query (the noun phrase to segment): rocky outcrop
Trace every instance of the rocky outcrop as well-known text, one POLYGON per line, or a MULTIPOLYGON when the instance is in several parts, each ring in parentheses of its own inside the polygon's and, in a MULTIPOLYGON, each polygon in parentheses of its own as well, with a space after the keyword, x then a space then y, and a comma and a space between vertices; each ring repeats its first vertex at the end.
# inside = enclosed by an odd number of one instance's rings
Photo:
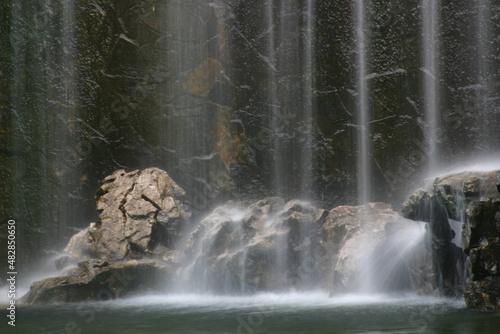
POLYGON ((188 260, 186 268, 179 279, 182 286, 186 287, 185 282, 189 282, 189 289, 195 289, 225 292, 248 292, 262 290, 280 290, 293 286, 298 287, 306 284, 306 277, 314 276, 312 272, 305 272, 301 266, 306 258, 312 251, 316 230, 324 221, 328 211, 316 208, 305 202, 294 200, 287 203, 281 198, 269 197, 247 206, 243 203, 229 203, 215 210, 201 222, 188 240, 184 252, 188 260))
POLYGON ((469 204, 466 213, 466 222, 464 225, 463 235, 464 249, 468 256, 466 264, 467 282, 464 296, 468 307, 483 310, 500 310, 500 202, 497 198, 496 202, 490 199, 480 202, 475 201, 469 204))
POLYGON ((69 302, 117 298, 136 293, 163 288, 165 279, 173 274, 176 261, 174 251, 181 236, 182 231, 187 225, 190 214, 184 197, 185 193, 169 176, 166 172, 156 168, 127 172, 118 170, 103 180, 95 199, 100 220, 94 222, 71 238, 64 251, 69 255, 59 258, 55 266, 62 269, 80 261, 76 268, 71 269, 60 276, 33 283, 30 292, 23 298, 24 302, 31 304, 38 303, 69 302))
POLYGON ((500 195, 497 187, 500 170, 488 172, 465 172, 453 174, 437 178, 424 189, 418 191, 403 205, 402 213, 409 218, 429 221, 431 226, 434 261, 438 268, 438 272, 441 276, 441 290, 447 295, 464 295, 468 307, 473 309, 488 310, 500 310, 500 289, 498 285, 500 273, 500 195), (457 223, 458 228, 452 228, 453 223, 457 223))
POLYGON ((65 276, 50 278, 33 283, 28 294, 22 298, 22 302, 30 304, 43 304, 69 302, 94 301, 102 301, 161 290, 164 279, 170 276, 171 267, 153 260, 134 260, 114 262, 109 262, 101 260, 88 260, 81 262, 65 276))
POLYGON ((187 259, 185 267, 181 273, 179 289, 223 292, 227 293, 295 289, 301 290, 323 288, 334 294, 354 291, 379 292, 383 290, 408 290, 429 293, 434 291, 431 282, 433 268, 428 265, 430 256, 424 245, 425 228, 420 224, 402 218, 387 204, 371 203, 366 207, 338 207, 329 212, 315 207, 308 203, 295 200, 286 203, 282 198, 272 197, 255 202, 249 206, 242 203, 230 203, 218 208, 203 220, 191 235, 183 252, 187 259))
POLYGON ((128 173, 120 169, 104 179, 96 197, 97 210, 99 211, 99 220, 73 237, 68 244, 65 251, 81 260, 92 258, 113 261, 128 258, 138 258, 150 253, 157 253, 174 249, 181 234, 182 227, 190 216, 184 199, 185 193, 164 171, 156 168, 149 168, 141 171, 137 170, 128 173))

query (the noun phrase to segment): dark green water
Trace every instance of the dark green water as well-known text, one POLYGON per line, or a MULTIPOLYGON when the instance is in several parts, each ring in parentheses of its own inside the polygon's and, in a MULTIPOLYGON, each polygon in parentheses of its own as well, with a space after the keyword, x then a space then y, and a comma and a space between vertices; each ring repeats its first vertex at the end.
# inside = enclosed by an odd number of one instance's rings
POLYGON ((500 333, 500 313, 485 313, 466 310, 463 303, 449 300, 415 297, 395 298, 383 297, 349 296, 330 298, 320 293, 276 295, 271 294, 248 297, 220 297, 193 295, 165 296, 150 296, 127 300, 79 304, 68 304, 45 307, 19 307, 17 317, 17 325, 15 329, 9 328, 8 332, 25 334, 34 333, 126 333, 260 333, 455 333, 495 334, 500 333))

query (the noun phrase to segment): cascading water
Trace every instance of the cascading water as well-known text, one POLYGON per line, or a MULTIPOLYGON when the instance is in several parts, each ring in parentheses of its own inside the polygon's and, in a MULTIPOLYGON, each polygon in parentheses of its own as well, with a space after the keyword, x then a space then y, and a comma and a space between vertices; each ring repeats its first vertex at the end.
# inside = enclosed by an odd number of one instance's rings
POLYGON ((494 76, 493 74, 494 68, 491 57, 492 52, 492 33, 491 20, 492 12, 489 0, 481 0, 476 1, 477 23, 476 33, 477 39, 477 70, 477 97, 481 112, 479 119, 479 130, 482 149, 487 152, 494 152, 496 143, 492 143, 491 138, 494 138, 490 124, 495 123, 495 111, 498 107, 498 101, 494 98, 495 92, 492 91, 494 84, 494 76))
POLYGON ((365 204, 370 201, 371 191, 370 181, 371 177, 370 167, 371 161, 370 154, 370 112, 368 98, 367 75, 368 71, 367 52, 367 42, 365 33, 366 27, 366 15, 365 10, 367 6, 367 0, 360 0, 356 2, 355 13, 356 11, 355 24, 357 59, 357 74, 356 78, 357 90, 357 123, 358 128, 357 145, 358 149, 357 156, 357 166, 358 198, 359 204, 365 204))
MULTIPOLYGON (((355 35, 357 58, 357 69, 356 82, 357 86, 356 105, 357 129, 357 188, 358 204, 364 206, 359 217, 362 229, 369 225, 370 215, 368 204, 371 198, 371 152, 370 147, 371 143, 370 134, 370 112, 368 94, 369 94, 367 77, 368 71, 368 56, 366 31, 367 27, 367 18, 366 9, 369 4, 369 0, 358 0, 355 5, 355 17, 354 21, 355 27, 355 35)), ((369 293, 373 292, 373 274, 370 270, 366 270, 360 278, 359 290, 365 293, 369 293)), ((363 234, 364 239, 360 246, 358 251, 368 255, 362 258, 363 268, 370 268, 369 264, 374 261, 366 248, 369 247, 371 235, 363 234)))
POLYGON ((439 165, 439 135, 438 130, 440 125, 439 120, 440 92, 439 94, 440 68, 439 69, 440 54, 440 12, 441 8, 439 0, 422 0, 421 8, 422 22, 422 43, 423 65, 422 69, 423 75, 423 101, 425 132, 428 164, 427 169, 427 173, 433 173, 439 165))

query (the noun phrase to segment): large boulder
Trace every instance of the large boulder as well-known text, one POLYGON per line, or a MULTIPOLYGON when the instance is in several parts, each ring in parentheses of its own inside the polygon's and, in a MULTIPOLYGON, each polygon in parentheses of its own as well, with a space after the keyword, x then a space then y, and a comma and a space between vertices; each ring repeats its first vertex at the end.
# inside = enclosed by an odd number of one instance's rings
POLYGON ((171 274, 171 267, 153 260, 135 260, 111 262, 100 260, 89 260, 81 262, 65 276, 50 278, 32 283, 29 293, 22 298, 22 303, 33 304, 44 304, 68 302, 101 301, 150 292, 162 289, 164 280, 171 274))
POLYGON ((70 302, 116 298, 146 291, 157 291, 165 287, 166 278, 171 278, 178 261, 175 255, 175 249, 184 229, 188 228, 189 211, 185 200, 185 193, 169 176, 166 172, 156 168, 126 172, 120 169, 104 179, 96 196, 96 201, 99 219, 72 237, 65 248, 66 255, 57 260, 56 267, 61 269, 61 276, 46 279, 32 284, 30 292, 22 299, 28 304, 61 302, 70 302))
POLYGON ((374 292, 404 290, 410 290, 425 294, 433 293, 434 287, 433 269, 429 262, 430 254, 425 245, 425 225, 405 219, 395 212, 390 205, 383 203, 370 203, 364 206, 341 206, 331 210, 320 230, 319 254, 324 254, 318 263, 322 286, 332 293, 339 293, 356 291, 367 292, 374 292))
POLYGON ((403 206, 402 211, 407 218, 428 221, 431 225, 433 257, 440 274, 442 284, 441 289, 445 294, 459 296, 463 294, 468 307, 472 309, 489 310, 495 309, 500 311, 500 293, 497 285, 500 278, 500 223, 500 203, 499 182, 500 170, 472 172, 471 171, 456 173, 436 178, 424 188, 415 192, 403 206))
POLYGON ((304 271, 302 267, 305 259, 312 252, 316 230, 324 221, 328 211, 316 208, 308 203, 296 200, 287 203, 280 197, 271 197, 256 202, 248 206, 243 203, 230 203, 218 208, 201 221, 188 240, 183 251, 187 258, 187 263, 179 279, 181 288, 207 290, 223 292, 249 292, 261 290, 278 290, 293 287, 304 287, 312 282, 307 282, 307 277, 312 276, 312 272, 304 271))
POLYGON ((96 196, 96 203, 99 214, 99 220, 71 238, 64 252, 83 260, 93 258, 111 261, 120 260, 128 258, 139 258, 149 253, 156 253, 174 249, 184 227, 190 216, 185 199, 185 193, 169 176, 166 172, 156 168, 150 168, 143 170, 138 170, 127 173, 123 170, 118 170, 104 179, 96 196))

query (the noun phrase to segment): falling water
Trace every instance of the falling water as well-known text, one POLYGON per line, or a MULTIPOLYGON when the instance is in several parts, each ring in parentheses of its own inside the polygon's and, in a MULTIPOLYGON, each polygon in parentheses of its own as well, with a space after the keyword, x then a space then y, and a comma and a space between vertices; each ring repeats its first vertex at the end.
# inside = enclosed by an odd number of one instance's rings
POLYGON ((274 173, 276 194, 285 197, 296 194, 298 178, 296 174, 300 172, 299 152, 297 145, 297 136, 295 127, 300 110, 296 97, 302 95, 297 85, 296 77, 300 59, 299 46, 300 42, 299 33, 300 22, 299 18, 300 8, 297 0, 280 2, 278 14, 279 22, 279 30, 277 36, 279 42, 277 56, 278 81, 277 89, 278 99, 273 102, 279 105, 272 117, 272 127, 275 139, 274 144, 275 168, 274 173))
MULTIPOLYGON (((369 123, 370 119, 369 112, 367 78, 367 42, 365 33, 366 25, 366 11, 367 1, 363 0, 356 1, 355 14, 355 26, 357 57, 357 108, 356 112, 358 125, 357 148, 357 181, 358 203, 365 206, 361 210, 359 217, 361 229, 369 225, 369 215, 368 202, 370 201, 371 191, 370 180, 371 176, 370 165, 371 161, 370 156, 370 127, 369 123)), ((363 282, 360 288, 361 292, 372 292, 373 278, 370 271, 364 273, 363 282)), ((370 236, 364 235, 365 240, 361 243, 359 252, 366 254, 370 240, 370 236)), ((372 261, 370 253, 368 256, 364 257, 362 266, 367 267, 372 261)))
POLYGON ((491 46, 492 37, 491 18, 491 1, 487 0, 477 0, 477 28, 476 33, 477 39, 477 59, 478 103, 480 107, 480 116, 478 117, 479 125, 479 134, 481 138, 481 143, 486 151, 495 151, 495 146, 490 138, 494 138, 490 124, 493 122, 492 114, 494 114, 496 105, 494 95, 493 76, 494 70, 492 67, 492 61, 491 57, 492 53, 491 46))
POLYGON ((304 50, 304 56, 303 75, 304 79, 303 96, 303 104, 304 108, 303 117, 303 139, 301 157, 301 178, 300 191, 298 196, 307 198, 311 195, 312 187, 312 182, 313 138, 312 130, 313 128, 313 104, 315 67, 314 60, 314 55, 315 49, 314 45, 315 27, 315 0, 308 0, 306 3, 305 13, 304 50))
MULTIPOLYGON (((359 276, 359 283, 358 291, 367 294, 374 294, 394 292, 409 292, 413 290, 412 271, 420 267, 425 264, 425 258, 419 254, 425 247, 424 239, 425 237, 425 227, 426 223, 411 221, 404 221, 402 225, 396 228, 396 230, 388 234, 387 239, 381 247, 373 250, 371 254, 364 254, 368 259, 364 265, 359 276)), ((369 241, 374 238, 374 235, 370 235, 366 237, 369 241)))
POLYGON ((425 123, 425 134, 427 141, 428 173, 436 170, 438 166, 439 148, 438 132, 439 126, 439 105, 440 101, 439 86, 439 52, 440 47, 439 43, 440 7, 439 0, 423 0, 422 5, 422 14, 423 54, 423 96, 425 123))
POLYGON ((174 153, 178 159, 177 165, 172 167, 181 170, 183 175, 191 175, 188 179, 184 180, 185 186, 194 189, 192 201, 197 209, 205 208, 209 192, 207 182, 209 172, 204 166, 215 156, 216 139, 214 133, 212 116, 215 106, 206 103, 220 74, 222 67, 217 50, 212 45, 217 42, 217 37, 213 35, 211 19, 212 15, 211 8, 204 4, 190 1, 168 0, 166 4, 164 23, 164 36, 159 40, 164 56, 163 60, 159 62, 157 72, 164 73, 161 84, 163 88, 159 105, 159 113, 164 119, 164 128, 160 131, 166 149, 174 153))
POLYGON ((369 202, 371 194, 370 180, 371 176, 370 167, 370 128, 369 124, 370 118, 369 113, 367 79, 366 81, 367 71, 367 43, 365 34, 366 24, 366 18, 365 9, 367 5, 366 0, 360 0, 356 2, 356 27, 357 65, 357 88, 358 92, 357 99, 357 108, 358 132, 357 144, 358 148, 357 167, 358 177, 358 198, 359 204, 365 204, 369 202))
MULTIPOLYGON (((57 97, 54 101, 56 101, 58 113, 56 122, 68 128, 69 132, 58 129, 59 140, 55 149, 59 152, 61 152, 60 157, 67 157, 64 153, 68 147, 76 147, 76 140, 74 132, 76 126, 77 112, 77 73, 75 64, 76 56, 75 7, 74 1, 65 1, 63 4, 61 39, 55 62, 58 66, 54 67, 59 69, 56 74, 59 82, 59 92, 54 92, 57 97)), ((65 222, 75 221, 78 216, 79 212, 67 204, 61 206, 60 213, 60 221, 65 222)), ((71 197, 72 189, 70 183, 63 179, 61 179, 60 196, 62 198, 71 197)), ((59 166, 60 178, 68 178, 73 177, 73 172, 66 176, 64 170, 68 165, 67 161, 60 161, 59 166)), ((61 236, 68 233, 64 230, 66 224, 60 222, 59 226, 61 236)), ((69 166, 74 168, 77 170, 74 166, 69 166)))

